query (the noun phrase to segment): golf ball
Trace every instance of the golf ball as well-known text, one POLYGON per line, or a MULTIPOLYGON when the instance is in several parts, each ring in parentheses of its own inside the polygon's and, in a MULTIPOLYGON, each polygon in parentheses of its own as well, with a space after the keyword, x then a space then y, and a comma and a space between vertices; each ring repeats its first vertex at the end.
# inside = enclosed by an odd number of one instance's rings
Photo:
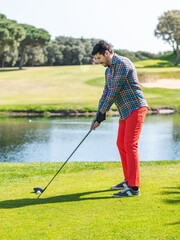
POLYGON ((37 194, 40 194, 42 192, 39 190, 38 189, 37 194))

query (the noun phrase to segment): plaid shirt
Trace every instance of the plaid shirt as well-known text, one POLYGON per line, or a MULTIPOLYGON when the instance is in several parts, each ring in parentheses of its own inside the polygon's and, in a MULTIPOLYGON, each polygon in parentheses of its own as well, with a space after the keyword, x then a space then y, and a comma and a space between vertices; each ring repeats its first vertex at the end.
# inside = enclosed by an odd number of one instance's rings
POLYGON ((120 120, 124 120, 135 110, 139 108, 144 106, 148 107, 148 105, 139 84, 137 74, 135 67, 131 61, 127 58, 114 54, 111 67, 108 67, 105 72, 105 84, 103 93, 101 98, 99 102, 98 112, 102 109, 108 111, 114 102, 117 107, 120 115, 120 120))

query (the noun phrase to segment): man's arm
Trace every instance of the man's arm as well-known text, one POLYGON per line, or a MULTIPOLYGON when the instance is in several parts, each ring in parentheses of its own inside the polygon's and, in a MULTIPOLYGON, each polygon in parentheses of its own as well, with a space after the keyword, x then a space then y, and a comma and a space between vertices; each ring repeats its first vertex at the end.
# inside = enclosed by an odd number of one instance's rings
POLYGON ((105 85, 104 88, 103 93, 99 101, 98 108, 97 114, 98 113, 103 105, 106 98, 108 92, 108 88, 106 83, 105 81, 105 85))
POLYGON ((106 112, 103 110, 101 110, 102 104, 103 106, 104 100, 105 100, 107 95, 108 89, 106 82, 105 81, 105 85, 104 88, 103 93, 99 101, 98 110, 95 117, 92 122, 91 125, 91 129, 94 129, 95 131, 95 127, 96 128, 101 124, 97 122, 97 116, 99 113, 99 111, 102 115, 103 114, 106 112))

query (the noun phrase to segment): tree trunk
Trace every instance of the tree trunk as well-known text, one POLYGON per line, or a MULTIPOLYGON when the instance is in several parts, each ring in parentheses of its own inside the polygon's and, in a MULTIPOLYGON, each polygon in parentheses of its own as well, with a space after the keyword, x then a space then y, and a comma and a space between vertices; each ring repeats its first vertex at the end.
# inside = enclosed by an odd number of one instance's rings
POLYGON ((5 60, 3 57, 2 62, 2 68, 4 68, 5 60))
POLYGON ((175 64, 175 66, 177 66, 179 62, 180 56, 179 46, 177 42, 177 46, 176 53, 177 51, 177 56, 175 64))
POLYGON ((176 44, 173 42, 176 42, 172 40, 172 46, 174 55, 178 54, 177 53, 176 49, 174 45, 176 44))
POLYGON ((176 55, 177 53, 176 49, 174 47, 173 49, 173 54, 176 55))
POLYGON ((23 49, 20 56, 19 69, 22 70, 23 63, 24 59, 24 51, 23 49))

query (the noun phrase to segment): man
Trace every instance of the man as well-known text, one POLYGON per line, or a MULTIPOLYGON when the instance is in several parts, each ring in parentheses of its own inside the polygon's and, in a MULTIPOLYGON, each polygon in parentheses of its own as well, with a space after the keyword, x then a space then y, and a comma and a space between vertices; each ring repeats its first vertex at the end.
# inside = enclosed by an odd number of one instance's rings
POLYGON ((113 103, 115 103, 118 109, 120 115, 117 141, 117 145, 120 155, 125 179, 120 183, 110 188, 113 190, 123 190, 113 195, 113 197, 121 197, 140 196, 140 172, 138 150, 138 143, 142 127, 148 108, 147 102, 139 85, 138 79, 135 67, 129 59, 115 54, 111 45, 101 39, 93 48, 92 55, 95 56, 99 63, 106 67, 105 76, 105 84, 103 93, 99 103, 98 110, 96 116, 92 121, 91 128, 95 130, 106 117, 106 112, 109 110, 113 103))

